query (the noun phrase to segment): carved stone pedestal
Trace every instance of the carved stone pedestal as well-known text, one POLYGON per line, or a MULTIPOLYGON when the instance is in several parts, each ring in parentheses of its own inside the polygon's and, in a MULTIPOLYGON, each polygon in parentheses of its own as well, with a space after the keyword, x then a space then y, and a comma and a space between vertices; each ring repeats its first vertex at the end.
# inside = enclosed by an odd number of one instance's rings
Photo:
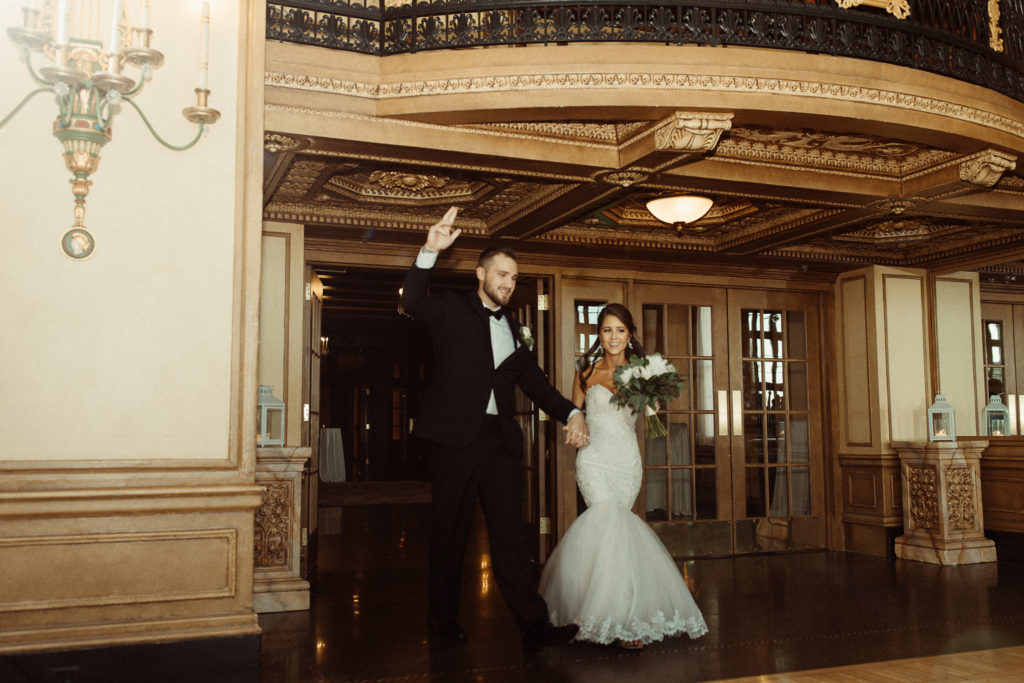
POLYGON ((896 557, 944 565, 954 565, 996 561, 995 543, 984 536, 979 463, 982 450, 987 446, 987 441, 981 440, 919 443, 898 442, 892 444, 900 456, 903 500, 904 534, 895 540, 896 557))
POLYGON ((286 448, 257 448, 256 483, 265 487, 262 501, 255 514, 254 533, 254 557, 253 610, 259 613, 309 609, 310 584, 300 576, 301 524, 301 506, 302 476, 306 460, 310 458, 311 448, 286 448))

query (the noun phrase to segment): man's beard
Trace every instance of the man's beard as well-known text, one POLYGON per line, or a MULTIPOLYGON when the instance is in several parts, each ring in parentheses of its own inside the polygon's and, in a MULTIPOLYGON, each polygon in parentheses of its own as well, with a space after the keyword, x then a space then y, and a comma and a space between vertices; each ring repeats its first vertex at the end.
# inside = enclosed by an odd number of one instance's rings
POLYGON ((484 293, 495 303, 501 306, 507 305, 511 295, 511 291, 506 299, 503 297, 497 288, 489 286, 485 284, 484 289, 484 293))

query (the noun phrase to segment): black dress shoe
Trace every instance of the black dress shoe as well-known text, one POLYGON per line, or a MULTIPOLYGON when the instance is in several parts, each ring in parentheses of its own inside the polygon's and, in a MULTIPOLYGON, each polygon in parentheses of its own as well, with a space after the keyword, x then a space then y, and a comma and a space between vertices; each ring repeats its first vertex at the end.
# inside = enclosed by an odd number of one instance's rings
POLYGON ((545 647, 564 645, 572 641, 580 629, 575 623, 561 626, 555 626, 548 622, 538 622, 529 625, 524 629, 522 641, 524 652, 535 652, 545 647))
POLYGON ((455 621, 450 622, 436 623, 431 622, 429 625, 429 632, 431 637, 435 637, 449 639, 459 641, 464 641, 468 640, 468 634, 455 621))

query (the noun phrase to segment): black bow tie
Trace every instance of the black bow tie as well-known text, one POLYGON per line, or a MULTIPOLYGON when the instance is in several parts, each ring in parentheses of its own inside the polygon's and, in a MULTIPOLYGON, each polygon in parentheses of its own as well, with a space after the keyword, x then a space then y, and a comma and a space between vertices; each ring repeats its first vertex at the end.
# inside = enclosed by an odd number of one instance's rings
POLYGON ((498 320, 502 320, 501 319, 505 313, 504 309, 500 307, 497 309, 492 310, 485 307, 488 314, 498 320))

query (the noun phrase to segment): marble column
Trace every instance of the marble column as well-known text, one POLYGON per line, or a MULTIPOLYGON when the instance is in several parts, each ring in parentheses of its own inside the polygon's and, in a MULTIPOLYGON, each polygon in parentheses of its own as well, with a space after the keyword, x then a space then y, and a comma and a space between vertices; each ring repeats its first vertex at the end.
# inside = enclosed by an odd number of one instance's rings
POLYGON ((944 565, 955 565, 997 561, 994 541, 984 538, 984 531, 980 481, 980 454, 989 443, 984 440, 960 440, 956 441, 915 443, 907 442, 892 442, 900 457, 903 504, 904 534, 895 540, 896 557, 944 565))

